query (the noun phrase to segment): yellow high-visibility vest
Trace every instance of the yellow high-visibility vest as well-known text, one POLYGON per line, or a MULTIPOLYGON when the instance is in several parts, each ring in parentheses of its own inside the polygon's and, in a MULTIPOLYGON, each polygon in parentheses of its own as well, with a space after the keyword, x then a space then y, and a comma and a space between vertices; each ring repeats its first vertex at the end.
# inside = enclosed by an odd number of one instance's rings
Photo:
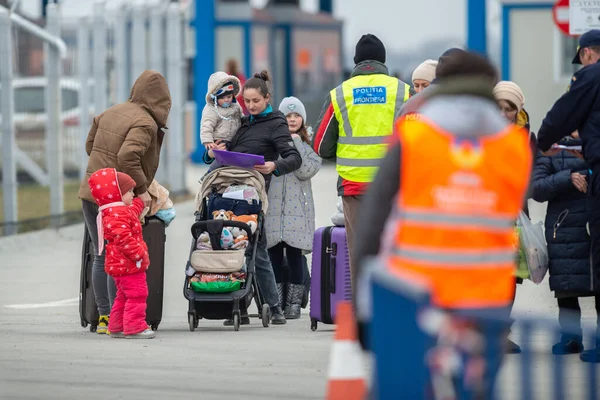
POLYGON ((339 124, 339 135, 336 154, 337 158, 336 169, 339 175, 344 179, 355 182, 368 183, 372 181, 387 150, 387 138, 393 134, 393 128, 397 115, 396 110, 409 99, 410 86, 402 81, 384 74, 373 74, 356 76, 344 82, 330 92, 332 103, 336 118, 339 124))

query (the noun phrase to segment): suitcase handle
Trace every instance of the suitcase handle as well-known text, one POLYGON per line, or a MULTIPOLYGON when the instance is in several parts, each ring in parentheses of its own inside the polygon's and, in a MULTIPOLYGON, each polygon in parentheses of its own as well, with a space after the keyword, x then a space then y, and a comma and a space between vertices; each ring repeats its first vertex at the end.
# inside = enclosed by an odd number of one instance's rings
POLYGON ((331 248, 330 252, 329 250, 330 256, 330 275, 329 279, 330 279, 329 285, 330 289, 330 293, 336 293, 336 271, 337 247, 337 243, 332 243, 331 248))

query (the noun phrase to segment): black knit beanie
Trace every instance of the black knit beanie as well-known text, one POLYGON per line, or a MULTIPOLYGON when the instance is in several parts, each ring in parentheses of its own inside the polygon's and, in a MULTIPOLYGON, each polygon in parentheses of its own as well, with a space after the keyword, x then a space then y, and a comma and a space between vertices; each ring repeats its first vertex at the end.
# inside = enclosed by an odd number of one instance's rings
POLYGON ((374 35, 370 34, 366 34, 361 37, 356 46, 354 59, 354 63, 357 64, 366 60, 371 60, 378 61, 382 63, 386 63, 386 51, 385 47, 381 41, 374 35))

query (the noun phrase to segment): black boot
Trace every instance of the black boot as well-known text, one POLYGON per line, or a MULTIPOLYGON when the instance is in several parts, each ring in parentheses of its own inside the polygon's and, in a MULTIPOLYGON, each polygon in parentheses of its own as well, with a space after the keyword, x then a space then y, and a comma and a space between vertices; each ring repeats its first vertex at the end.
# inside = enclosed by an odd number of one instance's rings
POLYGON ((507 354, 517 354, 521 353, 521 349, 520 346, 515 343, 511 340, 507 338, 506 341, 506 349, 505 349, 507 354))
POLYGON ((579 356, 581 361, 585 362, 596 363, 600 363, 600 327, 598 327, 596 331, 596 337, 595 341, 596 347, 592 349, 584 351, 579 356))
MULTIPOLYGON (((247 314, 241 316, 240 325, 246 325, 250 324, 250 319, 248 315, 247 314)), ((228 319, 224 321, 223 325, 226 326, 233 326, 233 319, 228 319)))
POLYGON ((286 305, 285 308, 284 315, 286 319, 299 319, 301 314, 301 306, 304 293, 304 285, 298 284, 288 284, 287 287, 286 305))
POLYGON ((286 324, 286 320, 283 314, 281 307, 277 306, 270 308, 271 312, 271 324, 276 325, 281 325, 286 324))
POLYGON ((583 349, 582 337, 580 335, 576 335, 562 334, 559 342, 552 346, 552 353, 556 355, 560 355, 582 353, 583 349))
POLYGON ((279 300, 279 304, 282 309, 285 308, 286 294, 286 290, 285 292, 286 287, 285 283, 281 282, 277 283, 277 291, 279 300))

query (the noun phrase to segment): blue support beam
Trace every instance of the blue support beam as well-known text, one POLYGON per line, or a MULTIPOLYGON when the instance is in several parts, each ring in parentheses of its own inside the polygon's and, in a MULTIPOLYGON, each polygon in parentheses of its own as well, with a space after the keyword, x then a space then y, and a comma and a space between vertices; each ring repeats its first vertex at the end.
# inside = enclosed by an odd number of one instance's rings
POLYGON ((333 14, 333 0, 319 0, 319 11, 324 13, 333 14))
POLYGON ((467 0, 467 50, 474 51, 483 54, 487 54, 487 19, 486 0, 467 0))
MULTIPOLYGON (((287 23, 284 27, 284 36, 285 50, 284 59, 286 75, 285 80, 286 92, 287 96, 294 96, 294 81, 293 60, 294 48, 293 50, 292 31, 292 27, 287 23)), ((283 99, 278 99, 279 102, 283 99)))
POLYGON ((252 66, 253 65, 252 60, 253 55, 252 52, 252 24, 250 22, 243 24, 244 44, 244 59, 245 63, 244 64, 245 76, 249 78, 253 75, 252 66))
POLYGON ((194 98, 196 102, 196 126, 193 128, 196 148, 191 155, 191 160, 196 163, 201 163, 205 150, 200 141, 200 128, 201 118, 206 92, 206 82, 215 69, 215 34, 216 0, 195 0, 195 18, 193 24, 195 31, 195 37, 196 53, 194 61, 194 98))

